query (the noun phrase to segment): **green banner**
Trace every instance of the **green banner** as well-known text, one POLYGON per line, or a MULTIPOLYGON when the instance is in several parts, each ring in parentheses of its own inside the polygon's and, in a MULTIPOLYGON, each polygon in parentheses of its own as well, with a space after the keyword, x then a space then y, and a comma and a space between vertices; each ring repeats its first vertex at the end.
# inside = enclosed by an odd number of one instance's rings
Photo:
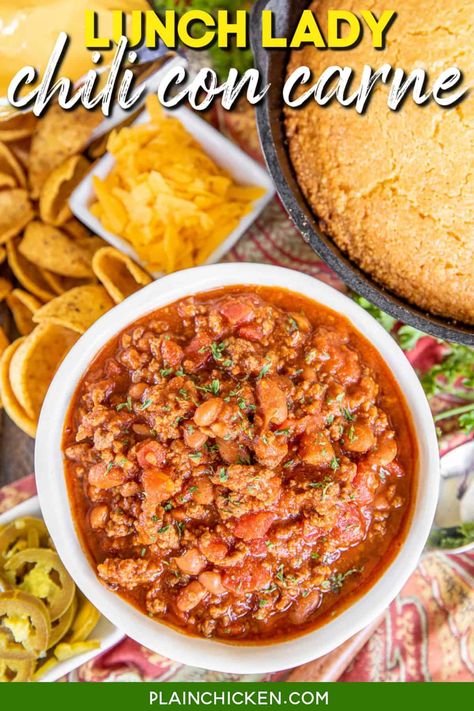
POLYGON ((0 708, 11 710, 41 709, 41 711, 75 711, 110 711, 138 711, 142 709, 174 711, 186 709, 226 709, 230 708, 301 709, 329 708, 333 711, 364 710, 385 711, 390 708, 406 711, 418 708, 426 708, 432 711, 466 707, 472 700, 473 687, 468 684, 444 683, 432 684, 406 683, 351 683, 254 683, 250 682, 216 683, 156 683, 57 683, 3 684, 0 688, 0 708))

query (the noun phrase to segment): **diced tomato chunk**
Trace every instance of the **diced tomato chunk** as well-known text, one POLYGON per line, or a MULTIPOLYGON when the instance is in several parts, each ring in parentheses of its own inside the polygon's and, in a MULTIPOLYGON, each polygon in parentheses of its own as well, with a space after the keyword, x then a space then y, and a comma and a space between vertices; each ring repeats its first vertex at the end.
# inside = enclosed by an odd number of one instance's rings
POLYGON ((168 366, 174 368, 178 368, 182 361, 184 356, 184 352, 180 345, 174 341, 170 339, 163 339, 161 346, 161 352, 163 359, 164 363, 168 366))
POLYGON ((275 518, 275 514, 271 512, 258 512, 254 513, 246 513, 237 520, 234 530, 234 535, 239 538, 246 540, 250 540, 263 538, 271 526, 275 518))
POLYGON ((264 417, 265 427, 271 422, 279 424, 286 420, 288 416, 287 401, 285 392, 279 388, 271 378, 265 378, 260 380, 257 386, 257 395, 260 407, 264 417))
POLYGON ((155 440, 146 440, 137 446, 137 460, 140 467, 145 468, 156 467, 164 463, 166 459, 166 450, 164 446, 155 440))
POLYGON ((247 560, 242 565, 230 568, 225 572, 222 582, 224 587, 228 590, 239 594, 251 592, 262 589, 268 586, 271 581, 272 574, 261 562, 252 560, 247 560))
POLYGON ((173 488, 172 482, 166 471, 156 468, 149 467, 142 472, 142 483, 146 498, 147 504, 155 505, 167 499, 172 494, 173 488))
POLYGON ((259 325, 253 324, 245 325, 240 328, 238 333, 239 337, 246 339, 250 341, 257 342, 261 341, 263 337, 263 329, 259 325))
POLYGON ((89 483, 99 489, 109 489, 123 484, 126 479, 126 473, 120 466, 108 466, 103 461, 91 467, 88 474, 89 483))
POLYGON ((184 353, 186 364, 186 371, 190 371, 193 372, 197 370, 207 362, 211 356, 211 345, 213 341, 209 335, 205 334, 197 334, 191 341, 185 349, 184 353))
POLYGON ((358 543, 365 537, 365 520, 356 503, 349 503, 341 508, 341 513, 338 520, 336 528, 333 532, 338 541, 338 545, 344 547, 348 547, 358 543))
POLYGON ((254 311, 252 305, 245 301, 240 301, 233 299, 223 303, 220 307, 220 311, 232 325, 238 325, 250 321, 254 316, 254 311))

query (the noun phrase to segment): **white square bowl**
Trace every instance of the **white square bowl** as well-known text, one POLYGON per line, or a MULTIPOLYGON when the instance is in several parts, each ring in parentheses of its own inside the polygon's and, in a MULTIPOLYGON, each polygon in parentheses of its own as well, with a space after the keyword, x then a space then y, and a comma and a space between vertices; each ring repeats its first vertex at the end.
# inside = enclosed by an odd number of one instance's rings
MULTIPOLYGON (((100 648, 95 649, 85 653, 60 662, 41 677, 38 681, 45 682, 53 682, 67 674, 102 653, 116 644, 123 639, 125 635, 121 632, 111 623, 106 618, 101 615, 97 624, 89 638, 100 641, 100 648)), ((0 526, 5 525, 18 518, 25 516, 29 516, 38 518, 42 518, 38 497, 34 496, 0 515, 0 526)))
MULTIPOLYGON (((218 246, 204 263, 211 264, 218 262, 237 242, 244 232, 248 229, 275 194, 275 188, 269 175, 264 168, 208 123, 186 108, 164 112, 177 118, 219 167, 223 168, 238 184, 249 185, 265 189, 264 195, 253 203, 252 210, 242 218, 237 226, 218 246)), ((105 229, 99 219, 91 213, 90 208, 95 198, 93 183, 94 175, 104 179, 114 166, 115 161, 112 155, 108 153, 100 159, 72 193, 69 203, 73 214, 93 232, 101 237, 110 244, 125 253, 146 268, 146 264, 140 259, 132 245, 128 241, 105 229)), ((150 119, 146 109, 133 124, 137 125, 145 123, 150 119)), ((156 272, 152 274, 156 279, 164 275, 160 272, 156 272)))

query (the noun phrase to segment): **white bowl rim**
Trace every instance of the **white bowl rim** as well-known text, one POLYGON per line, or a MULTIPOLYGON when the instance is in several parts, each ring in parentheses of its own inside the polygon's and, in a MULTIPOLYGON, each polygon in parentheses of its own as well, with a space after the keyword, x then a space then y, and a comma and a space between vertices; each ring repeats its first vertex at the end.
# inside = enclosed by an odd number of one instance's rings
POLYGON ((218 671, 243 674, 273 672, 297 666, 328 653, 380 616, 399 592, 417 565, 432 524, 438 495, 439 477, 439 454, 433 419, 421 385, 407 358, 393 339, 376 320, 347 296, 315 278, 293 270, 266 264, 250 263, 226 263, 192 268, 171 274, 145 287, 108 312, 79 339, 61 364, 47 393, 39 421, 35 452, 35 468, 38 492, 44 519, 63 562, 78 585, 106 618, 129 636, 150 649, 181 663, 218 671), (218 641, 188 636, 149 618, 100 583, 79 543, 73 521, 65 482, 61 444, 65 417, 77 384, 92 359, 109 340, 139 318, 165 305, 190 295, 230 285, 257 285, 281 287, 302 294, 343 315, 372 343, 394 375, 405 397, 418 441, 419 469, 415 504, 408 532, 399 552, 384 573, 369 590, 335 618, 318 629, 287 641, 265 645, 227 644, 218 641))

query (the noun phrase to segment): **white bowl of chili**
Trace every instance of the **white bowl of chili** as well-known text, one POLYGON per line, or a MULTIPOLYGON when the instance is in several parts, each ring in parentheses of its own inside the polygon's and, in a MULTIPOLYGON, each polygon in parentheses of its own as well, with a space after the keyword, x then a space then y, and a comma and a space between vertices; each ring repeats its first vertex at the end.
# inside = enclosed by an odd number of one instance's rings
MULTIPOLYGON (((395 340, 368 314, 350 299, 315 278, 279 267, 258 264, 215 264, 172 274, 140 290, 101 318, 86 332, 67 355, 51 385, 43 406, 36 441, 35 467, 42 513, 63 562, 82 591, 113 624, 146 647, 185 664, 234 673, 267 672, 291 668, 328 653, 379 616, 398 593, 416 566, 432 525, 439 485, 439 457, 433 420, 419 380, 395 340), (78 420, 87 427, 77 406, 88 386, 83 376, 88 373, 88 382, 100 379, 118 347, 118 335, 141 318, 170 305, 159 319, 176 317, 176 307, 171 305, 193 295, 204 305, 200 319, 215 314, 231 323, 239 336, 234 340, 197 347, 196 333, 188 344, 182 333, 182 345, 187 355, 168 381, 170 367, 161 368, 159 383, 153 387, 166 388, 169 403, 179 403, 169 389, 183 385, 179 378, 189 378, 191 389, 207 366, 213 379, 196 390, 198 400, 191 407, 193 422, 207 439, 215 435, 212 417, 206 422, 207 402, 225 395, 226 373, 234 377, 246 367, 251 393, 238 397, 236 407, 258 428, 268 418, 263 452, 257 448, 263 443, 247 444, 258 464, 229 464, 229 452, 218 441, 217 450, 201 447, 201 457, 227 456, 224 475, 212 463, 207 475, 212 497, 206 502, 215 507, 223 505, 219 495, 229 502, 236 490, 233 506, 256 499, 246 488, 249 479, 239 478, 241 468, 258 475, 265 471, 266 519, 260 510, 249 519, 240 514, 220 521, 232 530, 220 551, 201 538, 195 546, 193 520, 185 507, 192 488, 201 501, 206 501, 200 481, 193 487, 168 492, 166 503, 162 492, 170 484, 166 477, 157 485, 156 465, 176 450, 171 438, 164 447, 136 442, 127 450, 129 460, 97 466, 98 449, 88 467, 79 455, 80 464, 74 463, 75 450, 69 451, 67 465, 63 453, 78 420), (174 619, 186 627, 181 632, 167 617, 164 624, 137 609, 137 593, 134 605, 109 588, 123 585, 120 560, 97 567, 108 588, 101 583, 80 540, 84 541, 84 523, 90 532, 90 519, 79 515, 84 504, 89 507, 104 499, 110 503, 103 521, 113 522, 114 506, 106 490, 120 498, 134 489, 113 488, 129 485, 137 466, 141 500, 154 507, 159 536, 179 536, 164 543, 156 534, 141 550, 133 548, 135 572, 142 571, 143 582, 124 583, 139 586, 147 579, 147 605, 161 600, 156 608, 146 608, 159 618, 163 609, 160 584, 153 589, 153 582, 161 580, 162 560, 182 577, 175 586, 176 597, 168 601, 174 619), (268 410, 268 397, 291 381, 292 393, 298 392, 314 370, 325 388, 321 408, 332 408, 316 432, 313 416, 296 425, 296 414, 303 405, 292 401, 293 395, 268 410), (269 456, 268 442, 283 436, 295 457, 280 459, 281 468, 268 474, 272 467, 267 458, 267 469, 259 462, 269 456), (266 336, 264 321, 255 315, 264 307, 254 299, 270 299, 278 320, 284 317, 289 321, 274 321, 274 335, 266 336), (253 343, 255 352, 264 347, 262 369, 252 371, 259 361, 240 362, 235 342, 253 343), (381 391, 377 397, 376 418, 371 425, 375 439, 361 427, 370 412, 371 371, 381 391), (293 352, 306 347, 311 337, 311 356, 305 350, 306 373, 303 368, 286 369, 283 377, 274 370, 283 363, 286 368, 293 352), (92 493, 95 502, 69 497, 65 470, 70 484, 79 485, 75 490, 92 493), (325 608, 316 628, 312 611, 304 609, 322 598, 325 608), (222 625, 231 631, 224 642, 224 633, 210 639, 192 633, 219 630, 222 625), (308 503, 291 518, 294 490, 308 503), (381 534, 383 521, 398 520, 397 534, 381 534), (272 638, 270 618, 264 615, 268 600, 280 636, 272 638), (324 521, 324 503, 331 503, 334 521, 321 524, 319 529, 316 520, 324 521), (244 562, 232 568, 228 555, 242 550, 244 562), (284 557, 289 550, 303 551, 304 563, 284 557), (261 640, 241 631, 263 629, 261 640), (404 494, 411 500, 397 520, 394 511, 403 509, 404 494), (399 445, 395 460, 387 451, 393 449, 393 439, 399 445), (316 443, 315 435, 323 433, 330 441, 316 443), (276 605, 286 609, 286 628, 276 605), (194 546, 191 562, 183 557, 194 546), (283 535, 285 525, 291 527, 290 537, 283 535), (88 476, 88 487, 80 482, 83 475, 88 476), (226 604, 234 617, 226 618, 226 604), (300 313, 303 304, 311 316, 300 313), (363 381, 366 395, 359 398, 363 381), (358 407, 366 401, 365 415, 358 407), (212 604, 214 617, 206 617, 212 604), (294 522, 301 521, 297 536, 294 522), (331 430, 340 421, 341 431, 331 430), (205 295, 217 289, 221 295, 205 295), (282 473, 286 464, 291 476, 282 473), (184 510, 184 523, 177 510, 184 510), (69 414, 72 402, 75 420, 69 414), (324 560, 315 551, 324 550, 324 560), (360 516, 354 523, 357 505, 360 516), (402 476, 411 467, 408 479, 402 476), (273 338, 271 348, 265 339, 273 338), (94 375, 88 371, 94 362, 94 375)), ((137 413, 142 416, 141 424, 155 416, 157 403, 150 397, 150 386, 135 389, 123 402, 113 400, 114 424, 102 431, 98 420, 93 427, 106 435, 120 422, 135 426, 137 413)), ((110 542, 98 556, 119 555, 121 541, 110 542)), ((188 318, 187 327, 194 325, 193 308, 179 310, 181 322, 188 318)), ((168 364, 180 352, 164 338, 168 364)), ((95 523, 101 532, 92 545, 106 540, 98 511, 95 523)), ((185 482, 203 475, 201 463, 192 469, 185 482)), ((234 396, 230 392, 220 412, 228 412, 234 396)), ((84 441, 94 450, 92 429, 84 441)), ((122 343, 135 344, 143 332, 122 343)), ((148 322, 149 329, 164 327, 148 322)), ((136 523, 139 536, 145 535, 136 523)))

